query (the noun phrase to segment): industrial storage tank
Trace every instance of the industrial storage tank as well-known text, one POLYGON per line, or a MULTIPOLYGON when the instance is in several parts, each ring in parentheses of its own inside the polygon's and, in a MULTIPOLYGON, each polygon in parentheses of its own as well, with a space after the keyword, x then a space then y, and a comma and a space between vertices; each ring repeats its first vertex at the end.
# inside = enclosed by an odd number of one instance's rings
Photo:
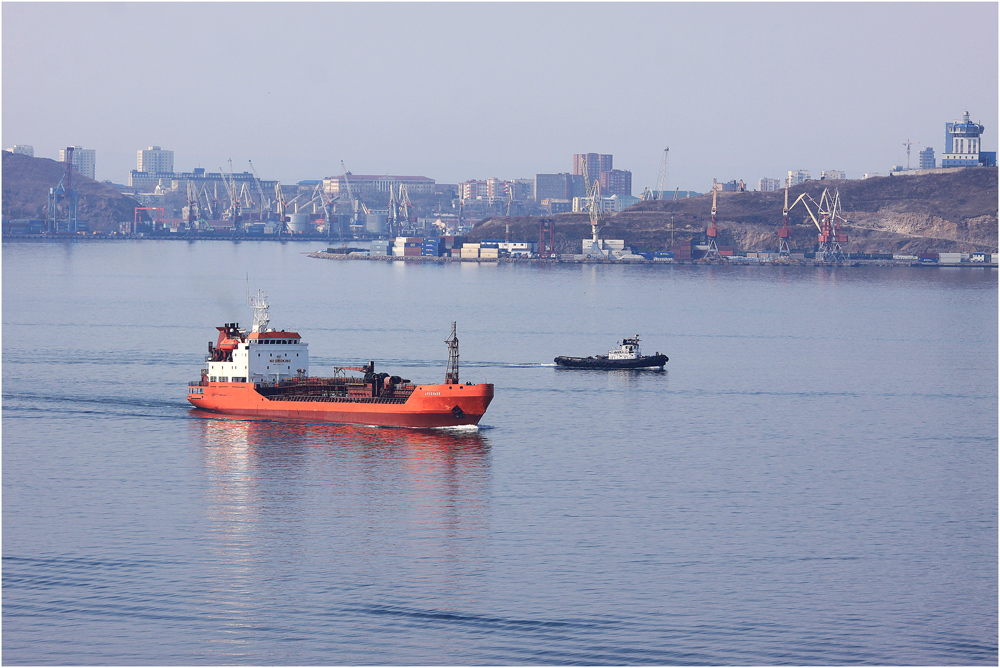
POLYGON ((385 232, 388 218, 387 214, 381 213, 367 213, 365 219, 365 225, 367 233, 376 234, 381 234, 385 232))
POLYGON ((305 233, 310 231, 309 218, 309 214, 303 214, 295 213, 289 215, 289 221, 287 224, 289 231, 294 234, 305 233))

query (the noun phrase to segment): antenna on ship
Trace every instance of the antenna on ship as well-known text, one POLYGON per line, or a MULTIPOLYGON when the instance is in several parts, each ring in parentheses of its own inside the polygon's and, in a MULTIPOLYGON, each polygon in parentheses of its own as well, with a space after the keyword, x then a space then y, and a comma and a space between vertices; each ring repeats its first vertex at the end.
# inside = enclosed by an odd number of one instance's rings
POLYGON ((269 305, 267 299, 267 294, 258 289, 257 295, 250 298, 250 302, 254 310, 254 317, 251 331, 257 333, 263 333, 269 323, 269 305))
POLYGON ((450 338, 444 341, 448 345, 449 353, 449 357, 445 380, 445 384, 459 384, 459 342, 456 331, 456 322, 453 322, 450 338))

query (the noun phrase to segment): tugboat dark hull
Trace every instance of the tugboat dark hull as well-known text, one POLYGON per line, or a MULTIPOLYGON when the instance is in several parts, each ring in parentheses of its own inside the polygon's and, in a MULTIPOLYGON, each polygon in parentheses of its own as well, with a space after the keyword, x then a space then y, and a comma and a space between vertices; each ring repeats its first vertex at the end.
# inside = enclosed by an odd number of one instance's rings
POLYGON ((561 367, 595 369, 632 369, 664 367, 668 360, 667 355, 655 355, 653 356, 644 356, 634 359, 613 360, 603 356, 582 358, 561 356, 554 359, 555 364, 561 367))

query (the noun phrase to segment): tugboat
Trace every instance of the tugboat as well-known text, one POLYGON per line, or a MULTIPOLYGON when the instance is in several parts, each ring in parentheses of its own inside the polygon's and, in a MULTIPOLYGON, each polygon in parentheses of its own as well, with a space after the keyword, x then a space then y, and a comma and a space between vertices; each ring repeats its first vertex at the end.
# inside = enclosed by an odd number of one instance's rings
POLYGON ((658 367, 662 369, 668 360, 667 356, 657 352, 651 356, 643 356, 640 351, 640 340, 639 336, 623 338, 617 348, 610 350, 607 355, 590 356, 585 358, 562 356, 557 357, 553 360, 558 366, 563 367, 597 369, 634 369, 658 367))
POLYGON ((494 385, 459 383, 458 340, 454 322, 450 338, 445 341, 450 352, 444 384, 420 384, 386 373, 376 373, 374 360, 357 367, 336 367, 333 378, 310 377, 308 373, 308 346, 297 332, 270 329, 267 296, 259 292, 251 301, 255 312, 250 332, 231 322, 218 327, 218 340, 208 344, 208 355, 199 380, 188 383, 188 401, 198 408, 219 413, 264 418, 288 418, 376 426, 431 428, 478 425, 494 395, 494 385), (364 376, 347 376, 344 371, 360 371, 364 376))

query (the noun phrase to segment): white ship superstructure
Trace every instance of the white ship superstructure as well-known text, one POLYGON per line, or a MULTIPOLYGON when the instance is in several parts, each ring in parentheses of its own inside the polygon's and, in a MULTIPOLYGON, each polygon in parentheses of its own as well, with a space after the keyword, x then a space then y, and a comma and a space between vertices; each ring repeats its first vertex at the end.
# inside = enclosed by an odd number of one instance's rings
POLYGON ((304 378, 308 376, 308 346, 296 332, 280 331, 269 327, 267 296, 260 292, 251 301, 254 308, 254 323, 250 332, 240 328, 238 323, 229 323, 217 328, 220 332, 218 341, 213 345, 210 341, 207 374, 209 382, 276 382, 293 377, 304 378))
POLYGON ((637 334, 636 336, 623 339, 618 348, 609 351, 608 358, 612 360, 627 360, 638 359, 641 355, 639 345, 640 340, 637 334))

